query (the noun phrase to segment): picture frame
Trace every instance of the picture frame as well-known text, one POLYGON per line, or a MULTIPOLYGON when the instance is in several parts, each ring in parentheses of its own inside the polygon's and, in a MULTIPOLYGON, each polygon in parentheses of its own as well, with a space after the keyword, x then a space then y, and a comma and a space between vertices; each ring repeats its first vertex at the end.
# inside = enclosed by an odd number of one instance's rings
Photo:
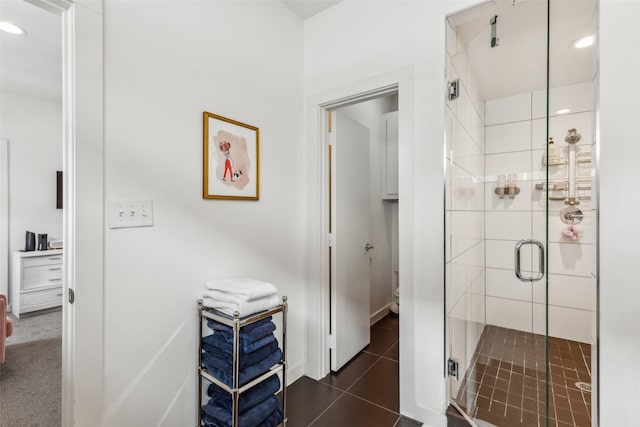
POLYGON ((207 112, 203 112, 203 199, 243 200, 254 201, 259 200, 259 128, 231 119, 207 112))

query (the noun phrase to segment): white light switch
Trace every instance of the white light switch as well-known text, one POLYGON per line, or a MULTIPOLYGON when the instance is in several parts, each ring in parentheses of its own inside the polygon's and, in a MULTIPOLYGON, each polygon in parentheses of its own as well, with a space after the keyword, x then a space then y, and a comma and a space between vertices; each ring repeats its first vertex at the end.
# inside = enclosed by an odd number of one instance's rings
POLYGON ((144 227, 153 226, 153 204, 151 200, 140 201, 130 200, 109 200, 109 226, 111 229, 133 227, 144 227))

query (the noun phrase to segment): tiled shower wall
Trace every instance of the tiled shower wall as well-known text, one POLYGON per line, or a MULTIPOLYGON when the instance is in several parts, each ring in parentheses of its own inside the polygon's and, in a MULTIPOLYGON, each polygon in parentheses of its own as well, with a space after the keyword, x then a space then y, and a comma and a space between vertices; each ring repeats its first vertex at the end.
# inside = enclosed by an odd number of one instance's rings
MULTIPOLYGON (((485 324, 484 261, 485 214, 484 209, 484 103, 480 98, 475 77, 467 63, 467 54, 463 45, 457 43, 455 32, 447 24, 448 81, 460 80, 459 98, 448 102, 446 121, 447 131, 446 150, 447 164, 446 201, 446 293, 447 327, 448 341, 451 346, 450 355, 459 362, 461 381, 472 357, 485 324)), ((457 383, 453 382, 452 396, 457 393, 457 383)))
MULTIPOLYGON (((487 101, 485 105, 485 177, 486 323, 494 325, 541 334, 545 334, 545 280, 529 283, 519 281, 514 274, 514 246, 518 240, 532 238, 545 242, 545 192, 535 188, 535 184, 544 182, 546 173, 543 159, 546 142, 546 91, 539 91, 487 101), (499 199, 494 193, 497 175, 517 173, 520 192, 514 199, 499 199)), ((550 201, 548 254, 549 258, 549 335, 587 343, 591 342, 596 288, 595 269, 595 209, 594 161, 579 164, 577 171, 580 180, 578 195, 592 198, 580 200, 580 207, 585 215, 584 221, 577 226, 583 233, 578 241, 563 240, 561 232, 566 226, 560 219, 560 210, 565 206, 563 201, 550 201)), ((569 146, 564 140, 569 128, 576 128, 582 137, 577 146, 577 153, 583 153, 588 160, 595 140, 594 87, 592 81, 550 89, 549 133, 562 155, 566 155, 569 146), (569 114, 558 115, 554 112, 566 108, 571 110, 569 114)), ((567 165, 549 166, 550 182, 565 181, 567 176, 567 165)), ((537 253, 523 252, 523 270, 537 270, 537 253)), ((567 192, 555 191, 550 195, 564 196, 567 192)))

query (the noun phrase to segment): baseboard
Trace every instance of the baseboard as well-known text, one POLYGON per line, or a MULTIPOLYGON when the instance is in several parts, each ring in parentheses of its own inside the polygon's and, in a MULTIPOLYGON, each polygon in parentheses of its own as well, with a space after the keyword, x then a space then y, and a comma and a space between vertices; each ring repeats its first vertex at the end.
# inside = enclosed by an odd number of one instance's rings
POLYGON ((304 375, 305 362, 301 361, 293 365, 288 366, 287 371, 287 386, 291 384, 304 375))
POLYGON ((389 313, 389 309, 392 303, 388 303, 390 304, 387 304, 377 311, 370 316, 370 325, 374 324, 383 318, 389 313))

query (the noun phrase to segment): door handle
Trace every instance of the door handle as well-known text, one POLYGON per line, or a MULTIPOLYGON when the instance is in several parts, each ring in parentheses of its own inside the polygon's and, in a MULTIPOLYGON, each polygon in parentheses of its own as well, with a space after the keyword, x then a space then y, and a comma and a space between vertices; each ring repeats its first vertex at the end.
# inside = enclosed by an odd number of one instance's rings
POLYGON ((374 246, 369 243, 366 243, 365 248, 365 249, 367 252, 371 250, 372 249, 374 249, 374 246))
POLYGON ((537 281, 541 280, 544 276, 545 272, 545 264, 544 247, 543 243, 537 240, 529 239, 524 240, 517 241, 514 251, 514 262, 515 266, 514 268, 516 277, 520 280, 524 282, 530 282, 537 281), (535 276, 527 277, 522 275, 521 268, 521 247, 528 244, 535 245, 539 248, 539 273, 535 276))

